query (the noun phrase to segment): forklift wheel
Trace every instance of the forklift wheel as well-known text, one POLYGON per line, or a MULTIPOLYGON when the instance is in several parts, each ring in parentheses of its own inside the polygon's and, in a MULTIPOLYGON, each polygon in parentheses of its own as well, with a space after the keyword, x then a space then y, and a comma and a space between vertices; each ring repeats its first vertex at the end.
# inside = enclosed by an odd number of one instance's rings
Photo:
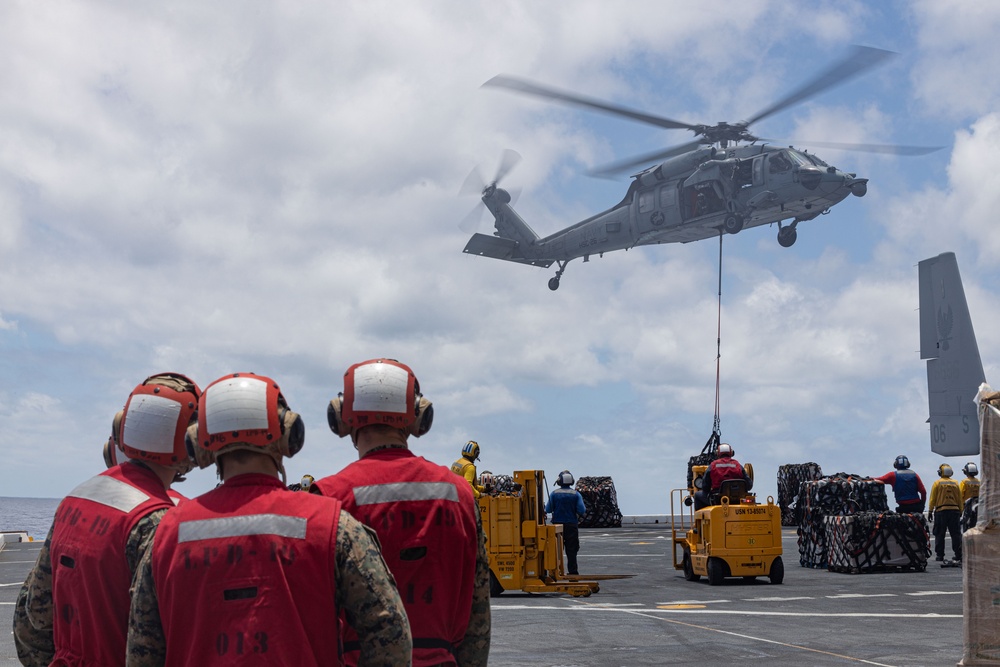
POLYGON ((707 564, 708 579, 711 586, 715 586, 720 585, 724 582, 726 566, 724 561, 716 557, 710 557, 707 564))
POLYGON ((779 584, 783 583, 784 571, 783 563, 780 556, 773 561, 770 570, 769 577, 771 584, 779 584))
POLYGON ((701 575, 694 573, 691 561, 690 553, 685 551, 682 561, 684 577, 687 581, 699 581, 701 575))
POLYGON ((504 591, 504 589, 492 571, 490 571, 490 597, 499 597, 504 591))

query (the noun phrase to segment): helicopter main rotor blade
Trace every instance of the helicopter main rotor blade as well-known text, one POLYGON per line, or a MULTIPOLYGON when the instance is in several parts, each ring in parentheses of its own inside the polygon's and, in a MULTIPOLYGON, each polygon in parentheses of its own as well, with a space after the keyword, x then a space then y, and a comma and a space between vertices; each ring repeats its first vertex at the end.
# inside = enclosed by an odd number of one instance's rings
POLYGON ((643 165, 649 165, 694 150, 706 142, 699 139, 694 140, 668 149, 662 149, 658 151, 626 159, 599 167, 587 173, 592 176, 607 178, 617 175, 627 170, 643 165))
POLYGON ((485 87, 495 87, 504 88, 518 92, 545 98, 600 111, 668 129, 684 129, 695 130, 696 126, 630 109, 622 106, 610 104, 599 100, 558 90, 521 79, 504 75, 497 75, 482 85, 485 87))
MULTIPOLYGON (((813 147, 838 149, 842 150, 904 156, 920 156, 940 150, 945 147, 939 146, 917 146, 886 144, 854 143, 811 141, 796 141, 794 145, 813 147)), ((761 141, 779 145, 789 145, 789 142, 767 139, 761 139, 761 141)))
POLYGON ((829 89, 845 82, 881 64, 897 54, 893 52, 871 47, 855 46, 844 60, 836 63, 778 102, 758 113, 746 121, 747 126, 829 89))

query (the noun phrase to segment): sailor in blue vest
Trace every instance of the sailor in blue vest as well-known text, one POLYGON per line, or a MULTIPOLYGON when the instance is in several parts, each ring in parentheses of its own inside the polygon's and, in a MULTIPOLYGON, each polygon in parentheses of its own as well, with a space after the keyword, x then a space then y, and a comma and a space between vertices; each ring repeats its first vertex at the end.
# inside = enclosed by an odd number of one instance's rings
POLYGON ((893 465, 895 470, 873 479, 884 484, 888 484, 892 486, 897 506, 896 513, 923 513, 927 496, 925 488, 918 474, 910 470, 910 462, 906 456, 901 455, 896 457, 893 465))
POLYGON ((578 575, 577 555, 579 548, 578 516, 582 518, 586 513, 586 508, 580 493, 571 488, 575 481, 572 475, 568 470, 564 470, 559 475, 556 482, 559 487, 550 494, 545 507, 545 513, 552 513, 552 522, 563 526, 563 539, 567 560, 567 573, 571 575, 578 575))

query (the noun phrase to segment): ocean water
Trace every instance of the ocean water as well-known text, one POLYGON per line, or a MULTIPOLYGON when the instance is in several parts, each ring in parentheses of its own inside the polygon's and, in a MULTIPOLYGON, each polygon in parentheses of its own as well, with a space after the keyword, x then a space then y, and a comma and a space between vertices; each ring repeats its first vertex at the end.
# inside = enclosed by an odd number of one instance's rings
POLYGON ((61 499, 45 498, 34 498, 0 497, 0 531, 26 531, 35 541, 43 541, 46 537, 51 526, 54 515, 61 499))

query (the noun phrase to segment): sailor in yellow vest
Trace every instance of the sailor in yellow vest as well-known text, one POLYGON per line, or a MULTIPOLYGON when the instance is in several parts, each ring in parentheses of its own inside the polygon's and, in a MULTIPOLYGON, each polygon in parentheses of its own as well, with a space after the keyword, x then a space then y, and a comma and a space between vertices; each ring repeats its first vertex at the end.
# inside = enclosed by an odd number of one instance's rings
POLYGON ((477 442, 470 440, 463 446, 460 458, 451 465, 451 471, 465 478, 471 485, 475 498, 479 498, 484 489, 481 485, 477 483, 477 469, 475 463, 479 458, 480 454, 480 447, 477 442))
POLYGON ((969 462, 962 468, 963 472, 967 477, 960 482, 960 488, 962 495, 963 504, 971 498, 979 498, 980 481, 977 477, 978 473, 978 468, 975 463, 969 462))
POLYGON ((962 537, 960 527, 960 520, 962 504, 962 493, 958 482, 952 479, 953 471, 949 464, 941 464, 938 469, 939 478, 934 482, 930 493, 928 518, 933 520, 933 532, 935 539, 936 561, 943 561, 945 549, 945 532, 950 533, 954 555, 954 560, 960 562, 962 558, 962 537))
POLYGON ((978 468, 975 462, 969 462, 962 468, 963 472, 967 477, 960 482, 960 489, 962 494, 963 508, 963 513, 961 521, 961 525, 963 533, 970 528, 975 526, 977 522, 979 490, 980 488, 980 481, 977 477, 978 473, 978 468))

